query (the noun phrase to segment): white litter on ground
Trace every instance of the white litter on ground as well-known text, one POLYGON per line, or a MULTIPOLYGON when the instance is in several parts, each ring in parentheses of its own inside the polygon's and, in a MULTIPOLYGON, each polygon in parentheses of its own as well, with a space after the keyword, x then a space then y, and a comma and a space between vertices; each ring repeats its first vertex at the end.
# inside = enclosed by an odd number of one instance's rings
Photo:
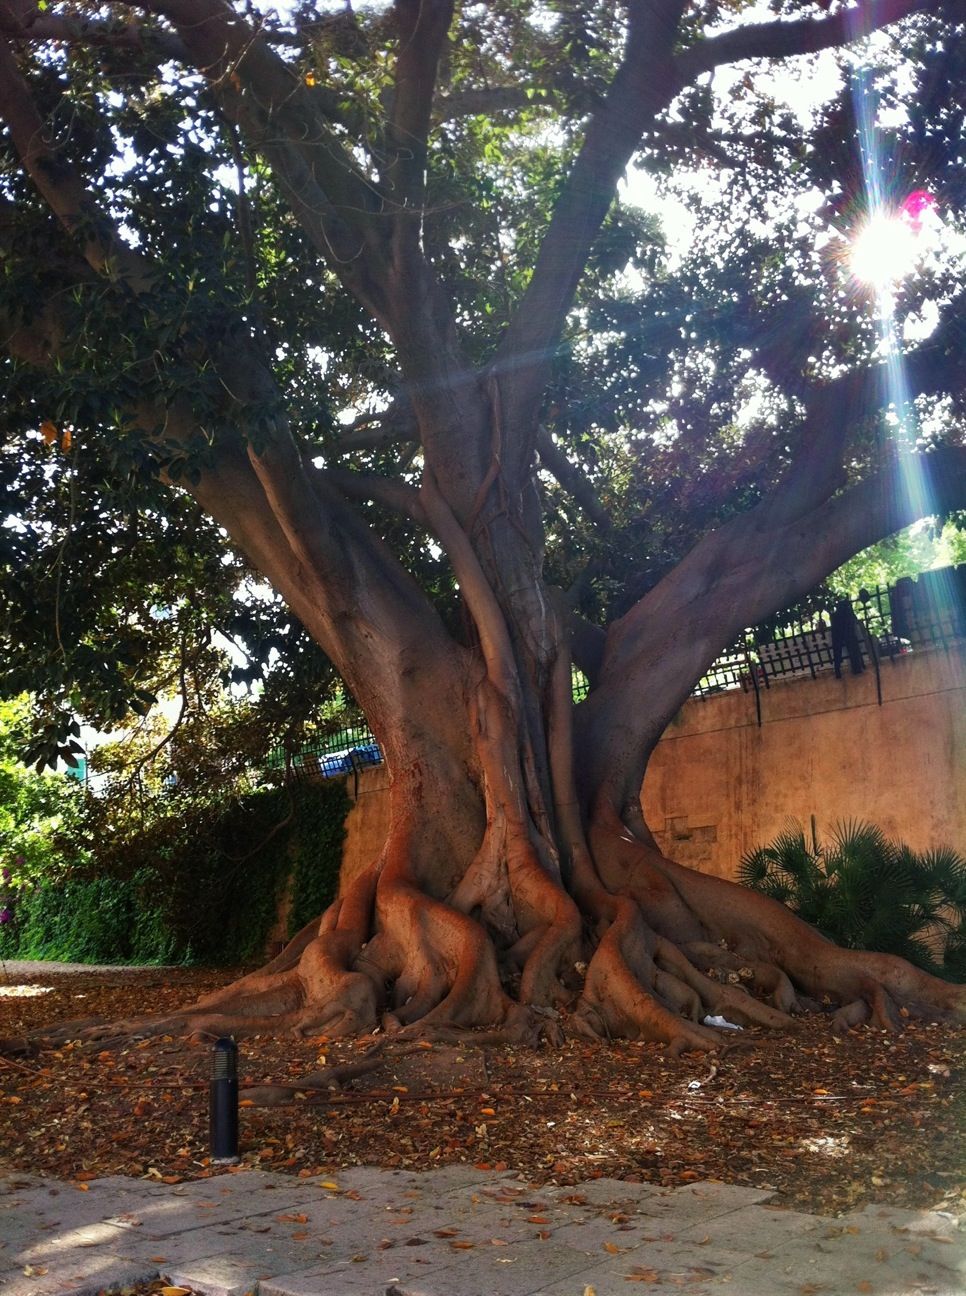
POLYGON ((722 1016, 718 1015, 716 1016, 708 1015, 703 1020, 704 1025, 716 1027, 721 1029, 732 1030, 742 1030, 742 1027, 728 1021, 722 1016))

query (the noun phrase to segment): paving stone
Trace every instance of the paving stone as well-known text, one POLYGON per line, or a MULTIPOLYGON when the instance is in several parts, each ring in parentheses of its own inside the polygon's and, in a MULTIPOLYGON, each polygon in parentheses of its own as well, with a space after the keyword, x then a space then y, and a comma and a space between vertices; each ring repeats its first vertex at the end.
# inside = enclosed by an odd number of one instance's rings
POLYGON ((0 1200, 8 1194, 27 1188, 45 1186, 49 1181, 42 1176, 23 1171, 0 1169, 0 1200))
POLYGON ((768 1203, 775 1195, 772 1190, 763 1190, 713 1181, 702 1181, 668 1190, 660 1190, 642 1198, 639 1208, 642 1213, 675 1220, 681 1224, 698 1219, 713 1219, 738 1210, 768 1203))
POLYGON ((307 1191, 294 1179, 288 1189, 259 1186, 245 1193, 236 1187, 219 1187, 220 1180, 206 1181, 188 1186, 191 1191, 149 1196, 132 1209, 106 1217, 110 1222, 138 1228, 143 1236, 161 1238, 192 1229, 258 1215, 272 1216, 301 1208, 307 1191))
MULTIPOLYGON (((284 1256, 265 1248, 260 1254, 242 1255, 233 1252, 214 1255, 177 1264, 160 1265, 160 1272, 171 1284, 204 1293, 204 1296, 242 1296, 260 1289, 265 1282, 280 1274, 298 1272, 299 1267, 296 1259, 290 1255, 284 1256)), ((304 1271, 319 1267, 319 1258, 306 1255, 304 1271)))
POLYGON ((435 1265, 423 1259, 394 1254, 390 1256, 382 1255, 365 1264, 347 1263, 273 1277, 259 1284, 259 1296, 364 1296, 383 1296, 388 1286, 397 1284, 406 1292, 430 1293, 434 1296, 460 1296, 459 1289, 453 1289, 449 1276, 443 1286, 437 1282, 436 1275, 442 1272, 449 1274, 452 1266, 435 1265))
POLYGON ((962 1278, 966 1265, 966 1258, 961 1247, 938 1244, 921 1235, 883 1236, 881 1229, 870 1230, 867 1234, 827 1230, 819 1228, 800 1240, 810 1248, 809 1259, 815 1258, 825 1272, 835 1274, 847 1289, 861 1291, 865 1289, 861 1284, 870 1283, 875 1287, 891 1281, 899 1291, 917 1290, 918 1286, 938 1278, 950 1284, 955 1278, 966 1291, 962 1278))
POLYGON ((966 1237, 953 1215, 871 1207, 834 1221, 766 1205, 770 1192, 707 1182, 667 1190, 613 1180, 592 1180, 574 1187, 535 1187, 514 1176, 473 1172, 460 1165, 454 1172, 382 1172, 362 1167, 304 1180, 257 1171, 172 1186, 115 1177, 92 1182, 87 1191, 53 1181, 0 1183, 0 1296, 81 1296, 164 1272, 173 1282, 212 1296, 240 1296, 257 1288, 266 1296, 382 1296, 393 1281, 409 1296, 582 1296, 589 1285, 600 1296, 633 1290, 635 1280, 652 1296, 712 1292, 737 1296, 799 1296, 809 1284, 827 1296, 869 1290, 882 1296, 962 1296, 966 1289, 966 1237))
POLYGON ((478 1188, 501 1182, 520 1183, 515 1175, 508 1173, 495 1173, 491 1175, 477 1170, 471 1165, 454 1164, 416 1174, 417 1186, 431 1189, 434 1193, 442 1195, 450 1191, 467 1187, 478 1188))
POLYGON ((877 1296, 963 1296, 963 1279, 928 1266, 913 1271, 887 1262, 877 1266, 866 1263, 853 1263, 838 1256, 830 1256, 814 1249, 810 1251, 795 1248, 780 1256, 754 1257, 736 1269, 731 1290, 738 1296, 802 1296, 813 1289, 822 1296, 848 1296, 857 1291, 877 1296))
POLYGON ((128 1176, 114 1175, 92 1180, 87 1183, 87 1190, 94 1193, 107 1192, 114 1194, 130 1194, 133 1188, 139 1196, 158 1194, 162 1195, 169 1194, 173 1191, 172 1186, 161 1183, 155 1180, 142 1178, 134 1179, 128 1176))
POLYGON ((59 1258, 56 1264, 37 1267, 33 1274, 23 1273, 23 1267, 0 1274, 0 1293, 4 1296, 92 1296, 102 1291, 116 1289, 158 1277, 158 1266, 150 1263, 132 1262, 103 1251, 76 1253, 59 1258), (40 1273, 38 1268, 46 1268, 46 1273, 40 1273))
POLYGON ((571 1186, 554 1186, 553 1188, 535 1189, 536 1192, 543 1192, 557 1200, 570 1196, 584 1197, 588 1203, 599 1207, 613 1206, 615 1209, 661 1195, 661 1190, 652 1185, 635 1183, 605 1177, 580 1182, 571 1186))
POLYGON ((670 1216, 668 1223, 678 1241, 701 1242, 712 1247, 736 1247, 739 1239, 742 1250, 752 1254, 761 1250, 771 1250, 787 1245, 795 1236, 813 1231, 817 1223, 817 1217, 788 1209, 763 1206, 748 1206, 722 1214, 695 1218, 693 1214, 674 1227, 677 1216, 670 1216))
POLYGON ((144 1261, 149 1260, 160 1266, 182 1265, 225 1254, 231 1254, 246 1260, 267 1257, 271 1259, 273 1272, 285 1272, 317 1266, 341 1258, 345 1251, 321 1244, 323 1239, 308 1237, 301 1241, 286 1237, 268 1238, 225 1225, 216 1228, 195 1230, 161 1239, 144 1239, 135 1237, 115 1243, 114 1251, 122 1257, 144 1261))
MULTIPOLYGON (((480 1252, 467 1253, 451 1265, 432 1274, 433 1296, 455 1296, 459 1293, 492 1296, 529 1296, 560 1282, 568 1282, 570 1291, 580 1296, 586 1283, 577 1284, 573 1276, 587 1271, 587 1257, 584 1252, 549 1241, 544 1243, 528 1243, 501 1251, 498 1255, 480 1252)), ((625 1282, 625 1293, 630 1289, 625 1282)))
POLYGON ((880 1229, 884 1225, 893 1231, 917 1234, 931 1234, 943 1238, 958 1238, 966 1248, 966 1219, 957 1217, 947 1212, 931 1211, 912 1211, 881 1205, 870 1205, 839 1218, 835 1223, 847 1229, 854 1224, 864 1231, 870 1227, 880 1229))
POLYGON ((752 1296, 743 1284, 741 1261, 732 1265, 730 1256, 720 1255, 715 1258, 696 1257, 692 1251, 665 1244, 631 1253, 605 1265, 598 1264, 575 1272, 563 1281, 545 1282, 525 1296, 579 1296, 590 1286, 598 1296, 613 1296, 639 1290, 651 1296, 678 1296, 685 1291, 697 1296, 713 1291, 728 1292, 735 1296, 752 1296))

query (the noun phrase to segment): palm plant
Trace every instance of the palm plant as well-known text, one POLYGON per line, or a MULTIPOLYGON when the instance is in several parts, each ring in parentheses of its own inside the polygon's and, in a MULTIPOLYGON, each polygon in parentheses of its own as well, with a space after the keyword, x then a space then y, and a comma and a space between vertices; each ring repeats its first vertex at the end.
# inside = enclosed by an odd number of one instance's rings
POLYGON ((741 860, 738 881, 782 903, 841 946, 898 954, 931 973, 956 981, 966 980, 966 858, 947 846, 919 853, 902 843, 890 839, 875 825, 853 820, 836 825, 827 844, 819 841, 813 818, 809 842, 801 825, 792 821, 769 845, 759 847, 741 860))

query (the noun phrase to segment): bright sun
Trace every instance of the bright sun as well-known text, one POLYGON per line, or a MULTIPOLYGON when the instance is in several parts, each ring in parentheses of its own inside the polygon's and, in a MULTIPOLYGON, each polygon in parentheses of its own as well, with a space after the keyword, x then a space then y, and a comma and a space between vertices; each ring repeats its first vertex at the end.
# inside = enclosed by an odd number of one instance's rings
POLYGON ((909 224, 900 217, 879 214, 870 218, 858 232, 854 240, 850 257, 852 273, 861 281, 877 288, 884 288, 905 278, 913 269, 919 254, 918 239, 909 224))
POLYGON ((929 230, 935 219, 935 200, 922 190, 909 195, 898 211, 876 213, 868 218, 855 234, 850 255, 851 270, 856 279, 882 291, 912 273, 926 249, 929 230))

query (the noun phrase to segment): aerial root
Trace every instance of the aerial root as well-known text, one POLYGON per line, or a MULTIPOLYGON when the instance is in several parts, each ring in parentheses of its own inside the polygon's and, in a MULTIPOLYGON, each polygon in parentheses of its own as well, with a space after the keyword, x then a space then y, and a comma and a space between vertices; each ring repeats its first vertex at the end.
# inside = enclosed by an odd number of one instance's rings
POLYGON ((738 954, 708 942, 691 942, 683 947, 683 952, 698 968, 711 969, 726 976, 728 984, 739 985, 746 983, 781 1013, 792 1014, 803 1010, 803 1004, 787 974, 776 964, 753 958, 743 958, 738 954))
POLYGON ((653 1040, 667 1044, 673 1057, 685 1051, 710 1051, 719 1047, 720 1039, 715 1031, 687 1020, 680 1015, 680 1005, 694 1010, 695 995, 679 978, 656 969, 648 951, 648 937, 637 904, 628 897, 611 897, 613 920, 604 933, 588 967, 583 992, 571 1020, 572 1028, 591 1038, 625 1037, 653 1040), (673 996, 673 1004, 669 1007, 665 995, 673 996))
POLYGON ((676 945, 662 937, 658 937, 655 952, 656 962, 686 984, 700 997, 700 1001, 707 1014, 724 1016, 728 1020, 743 1026, 761 1026, 772 1029, 786 1029, 794 1023, 789 1014, 754 998, 740 986, 713 980, 699 971, 676 945))

